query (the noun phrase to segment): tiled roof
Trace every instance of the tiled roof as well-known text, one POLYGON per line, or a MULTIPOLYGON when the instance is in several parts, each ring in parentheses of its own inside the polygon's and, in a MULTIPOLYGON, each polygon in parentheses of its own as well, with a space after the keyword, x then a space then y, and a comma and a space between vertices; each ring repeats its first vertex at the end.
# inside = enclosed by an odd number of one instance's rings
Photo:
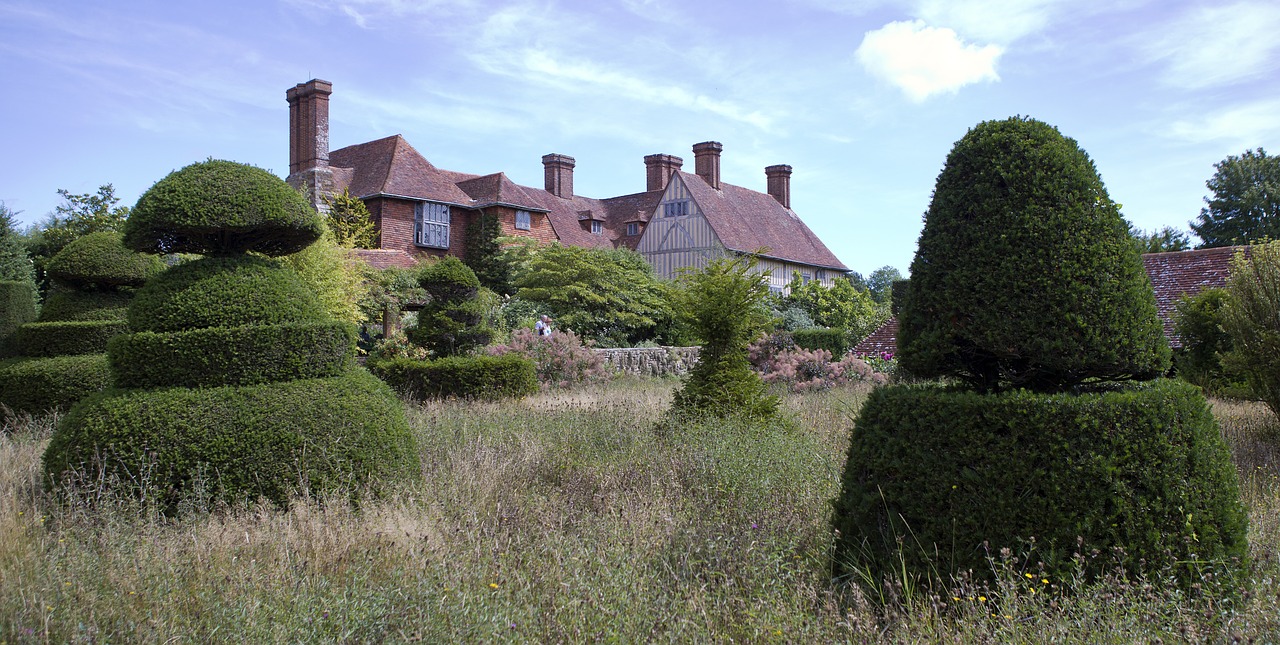
POLYGON ((335 168, 335 189, 348 188, 352 195, 363 198, 380 194, 423 199, 459 205, 470 205, 473 199, 457 186, 459 182, 476 176, 438 170, 421 155, 399 134, 386 138, 343 148, 330 153, 330 166, 335 168), (347 175, 339 169, 352 169, 348 185, 336 184, 347 175))
POLYGON ((384 269, 392 267, 407 268, 412 268, 418 265, 418 261, 410 254, 402 250, 378 249, 356 249, 355 253, 356 257, 375 269, 384 269))
POLYGON ((1163 323, 1166 335, 1174 349, 1181 346, 1180 340, 1174 335, 1172 318, 1177 301, 1184 295, 1192 296, 1206 289, 1224 287, 1229 273, 1231 259, 1237 251, 1247 249, 1247 246, 1233 246, 1187 251, 1145 254, 1141 257, 1146 271, 1151 280, 1156 296, 1158 311, 1163 323))
POLYGON ((678 174, 683 178, 691 194, 726 249, 747 253, 754 253, 764 248, 763 256, 844 271, 849 270, 799 218, 792 210, 783 206, 772 195, 721 182, 721 190, 714 189, 699 175, 682 171, 678 174))
MULTIPOLYGON (((1175 348, 1181 347, 1181 341, 1173 333, 1173 316, 1177 302, 1183 295, 1192 296, 1206 289, 1224 287, 1229 273, 1231 259, 1237 251, 1247 250, 1247 245, 1175 252, 1144 254, 1142 260, 1155 292, 1158 313, 1171 346, 1175 348)), ((897 319, 893 318, 854 348, 855 354, 869 354, 896 350, 897 319)))
POLYGON ((504 173, 499 173, 468 179, 460 182, 456 185, 473 199, 477 208, 498 204, 518 207, 525 210, 546 211, 524 189, 510 180, 504 173))

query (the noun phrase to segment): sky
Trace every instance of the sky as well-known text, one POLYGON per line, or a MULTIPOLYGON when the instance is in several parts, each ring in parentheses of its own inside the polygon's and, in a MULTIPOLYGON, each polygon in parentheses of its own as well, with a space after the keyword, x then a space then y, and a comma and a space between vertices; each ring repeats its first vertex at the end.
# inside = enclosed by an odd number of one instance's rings
POLYGON ((542 154, 575 156, 575 193, 601 199, 645 190, 645 154, 677 154, 693 169, 692 144, 709 140, 722 142, 722 180, 764 192, 766 165, 792 164, 792 208, 848 267, 865 275, 886 265, 907 273, 936 178, 952 145, 978 122, 1021 115, 1051 123, 1087 151, 1126 218, 1142 229, 1186 228, 1200 211, 1215 162, 1257 147, 1280 149, 1280 3, 1270 0, 513 0, 221 0, 217 2, 42 0, 0 0, 0 197, 24 225, 41 221, 60 203, 59 188, 86 194, 109 182, 126 206, 170 171, 207 158, 229 159, 288 174, 287 88, 315 77, 331 81, 331 149, 400 134, 437 167, 474 174, 504 172, 520 185, 543 187, 542 154))

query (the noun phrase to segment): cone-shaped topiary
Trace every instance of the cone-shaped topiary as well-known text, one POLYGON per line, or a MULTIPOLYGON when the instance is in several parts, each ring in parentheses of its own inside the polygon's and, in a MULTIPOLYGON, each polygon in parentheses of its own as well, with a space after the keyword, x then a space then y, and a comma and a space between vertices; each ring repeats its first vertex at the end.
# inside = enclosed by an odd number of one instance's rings
POLYGON ((298 192, 265 170, 229 161, 207 160, 175 171, 158 182, 139 199, 124 227, 125 243, 135 250, 157 253, 196 253, 208 255, 226 255, 253 251, 272 256, 286 255, 303 249, 318 239, 323 232, 324 220, 298 192))
POLYGON ((1041 391, 1061 391, 1087 380, 1149 379, 1163 374, 1169 368, 1169 349, 1158 318, 1152 288, 1127 233, 1127 227, 1087 154, 1052 126, 1024 117, 978 124, 954 146, 939 177, 913 264, 898 337, 901 366, 908 372, 925 378, 954 377, 986 392, 1019 386, 1041 391))
POLYGON ((417 325, 405 331, 411 341, 429 350, 437 357, 462 355, 488 343, 493 334, 483 323, 483 313, 476 299, 481 284, 474 272, 457 258, 450 256, 422 269, 419 274, 419 284, 432 298, 419 314, 417 325))
POLYGON ((172 510, 199 487, 212 499, 234 503, 261 497, 283 505, 292 494, 377 491, 417 471, 417 456, 401 403, 391 390, 355 364, 355 333, 351 325, 332 320, 313 292, 293 270, 274 259, 246 255, 249 250, 275 255, 299 249, 319 236, 320 217, 279 178, 245 165, 212 161, 188 167, 161 180, 141 197, 126 228, 126 237, 134 247, 209 253, 207 257, 177 267, 143 287, 128 310, 131 333, 113 340, 108 348, 109 366, 117 387, 78 404, 59 425, 43 458, 47 480, 52 486, 75 485, 90 472, 172 510))

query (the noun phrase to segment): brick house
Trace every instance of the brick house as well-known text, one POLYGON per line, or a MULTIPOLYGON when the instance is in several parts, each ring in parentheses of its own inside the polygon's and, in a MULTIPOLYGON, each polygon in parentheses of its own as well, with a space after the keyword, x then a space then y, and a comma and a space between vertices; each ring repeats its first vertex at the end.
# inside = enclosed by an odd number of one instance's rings
POLYGON ((790 208, 790 165, 766 167, 766 194, 720 181, 720 142, 705 142, 694 145, 695 173, 683 172, 683 159, 665 153, 645 156, 645 191, 601 200, 574 194, 574 158, 560 153, 543 155, 544 187, 519 186, 502 173, 475 175, 436 168, 399 134, 330 151, 328 125, 330 82, 316 79, 286 91, 290 114, 290 184, 304 190, 319 208, 325 195, 347 190, 366 204, 379 230, 379 251, 361 254, 382 266, 415 264, 422 256, 463 255, 467 229, 483 214, 496 216, 505 235, 592 248, 627 248, 639 251, 662 277, 672 277, 682 267, 703 265, 710 259, 738 253, 759 253, 758 270, 772 269, 771 289, 783 290, 794 272, 829 285, 849 271, 790 208))

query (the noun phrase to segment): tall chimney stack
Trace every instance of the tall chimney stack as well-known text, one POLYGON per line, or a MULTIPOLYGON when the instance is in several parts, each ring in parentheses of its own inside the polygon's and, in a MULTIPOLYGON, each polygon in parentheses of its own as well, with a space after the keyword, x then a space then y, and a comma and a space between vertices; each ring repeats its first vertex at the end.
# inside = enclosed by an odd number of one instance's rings
POLYGON ((720 154, 723 148, 721 143, 713 141, 708 141, 693 145, 693 150, 695 157, 695 173, 700 176, 714 189, 720 190, 720 154))
POLYGON ((765 167, 768 194, 772 196, 784 207, 790 209, 790 177, 792 173, 792 166, 783 164, 765 167))
POLYGON ((682 158, 666 154, 652 154, 644 157, 646 168, 646 191, 663 190, 673 173, 681 169, 683 162, 682 158))
POLYGON ((565 199, 573 198, 573 170, 576 163, 573 157, 560 154, 548 154, 541 157, 544 167, 545 187, 546 191, 565 199))
POLYGON ((317 207, 323 203, 323 198, 332 185, 332 172, 329 168, 329 97, 332 93, 332 84, 327 81, 315 79, 286 90, 286 96, 290 110, 290 161, 288 182, 296 188, 304 188, 313 204, 317 207))

